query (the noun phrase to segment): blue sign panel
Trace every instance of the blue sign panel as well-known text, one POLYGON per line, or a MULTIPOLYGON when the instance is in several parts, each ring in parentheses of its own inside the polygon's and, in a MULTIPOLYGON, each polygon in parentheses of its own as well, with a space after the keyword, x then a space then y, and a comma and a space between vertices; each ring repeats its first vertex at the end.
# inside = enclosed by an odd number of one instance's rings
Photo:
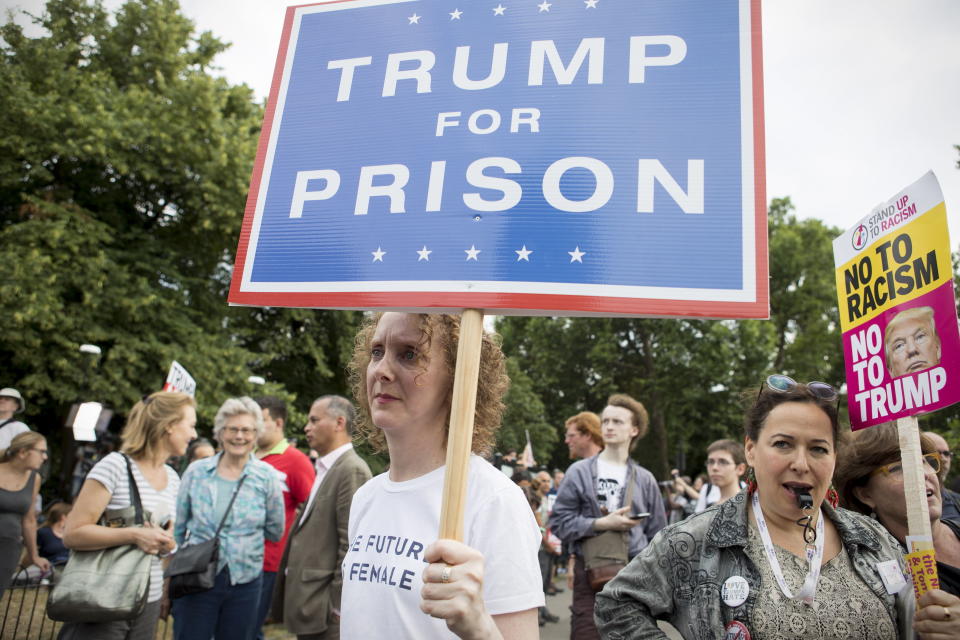
POLYGON ((289 8, 246 214, 231 296, 233 303, 325 307, 451 309, 474 306, 500 313, 695 315, 722 317, 764 317, 767 309, 758 5, 751 1, 505 0, 496 3, 458 0, 353 0, 289 8))

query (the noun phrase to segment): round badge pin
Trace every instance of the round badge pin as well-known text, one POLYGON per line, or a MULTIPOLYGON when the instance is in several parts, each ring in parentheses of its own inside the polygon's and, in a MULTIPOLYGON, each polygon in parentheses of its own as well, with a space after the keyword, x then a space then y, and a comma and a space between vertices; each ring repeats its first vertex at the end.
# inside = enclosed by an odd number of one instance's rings
POLYGON ((749 592, 749 584, 745 578, 741 576, 731 576, 724 582, 721 593, 722 599, 725 604, 730 607, 737 607, 743 604, 747 599, 749 592))
POLYGON ((750 640, 751 636, 749 631, 745 624, 736 620, 726 624, 723 640, 750 640))

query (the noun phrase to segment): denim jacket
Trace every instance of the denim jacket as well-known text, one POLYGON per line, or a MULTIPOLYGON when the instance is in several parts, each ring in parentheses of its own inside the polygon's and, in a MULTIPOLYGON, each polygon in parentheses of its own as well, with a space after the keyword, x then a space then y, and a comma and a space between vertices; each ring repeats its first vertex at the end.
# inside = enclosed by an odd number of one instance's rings
MULTIPOLYGON (((218 572, 229 564, 231 584, 244 584, 256 579, 262 571, 265 538, 274 541, 280 540, 284 530, 284 504, 280 480, 275 469, 267 463, 258 460, 251 455, 242 472, 245 478, 220 534, 220 546, 218 572)), ((216 469, 223 453, 219 453, 212 457, 200 460, 190 465, 182 478, 177 500, 177 514, 174 535, 177 545, 197 544, 213 538, 220 522, 214 519, 217 494, 216 469)))
MULTIPOLYGON (((561 484, 549 521, 549 526, 554 534, 564 541, 572 544, 573 553, 580 554, 580 540, 597 535, 593 528, 594 521, 602 516, 597 498, 597 456, 575 462, 569 467, 561 484)), ((631 468, 634 475, 634 487, 632 497, 632 505, 635 512, 647 512, 651 514, 643 523, 630 529, 629 557, 633 557, 645 547, 653 536, 665 526, 666 520, 664 505, 658 483, 650 472, 629 458, 628 478, 631 468)))
MULTIPOLYGON (((761 588, 759 571, 744 551, 748 538, 748 501, 746 490, 727 501, 666 528, 613 580, 596 596, 595 619, 602 638, 614 640, 668 638, 657 626, 656 619, 668 620, 688 640, 714 640, 722 637, 727 623, 737 620, 749 628, 757 597, 761 588), (750 586, 747 600, 736 608, 721 603, 721 587, 727 578, 736 575, 744 577, 750 586)), ((834 524, 858 577, 882 600, 900 639, 913 638, 914 595, 910 583, 897 595, 889 595, 876 568, 878 562, 896 559, 904 569, 899 544, 879 523, 864 516, 823 503, 824 513, 834 524)))

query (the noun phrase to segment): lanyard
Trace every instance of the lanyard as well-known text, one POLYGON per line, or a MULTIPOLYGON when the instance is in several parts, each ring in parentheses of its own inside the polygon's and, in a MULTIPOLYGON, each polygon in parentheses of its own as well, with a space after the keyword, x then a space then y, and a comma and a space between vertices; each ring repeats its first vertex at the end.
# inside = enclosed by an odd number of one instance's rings
POLYGON ((812 605, 818 581, 820 576, 824 550, 824 518, 822 510, 820 511, 816 530, 817 538, 815 546, 807 545, 806 555, 809 566, 809 570, 799 593, 794 597, 783 575, 759 502, 758 492, 754 491, 752 498, 752 507, 770 567, 781 590, 788 599, 795 600, 799 599, 808 605, 812 605))

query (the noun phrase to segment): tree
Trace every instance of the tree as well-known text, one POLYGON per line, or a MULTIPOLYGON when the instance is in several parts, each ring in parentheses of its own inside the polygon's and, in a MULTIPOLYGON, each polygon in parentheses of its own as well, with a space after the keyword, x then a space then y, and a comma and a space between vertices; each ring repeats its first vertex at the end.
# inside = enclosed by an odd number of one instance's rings
POLYGON ((798 220, 792 212, 794 208, 789 198, 773 199, 769 210, 771 318, 776 344, 770 369, 807 379, 819 379, 839 385, 844 376, 832 244, 832 240, 841 233, 840 229, 829 227, 814 219, 798 220))
POLYGON ((267 308, 238 308, 229 310, 230 324, 238 343, 254 354, 248 364, 251 370, 268 373, 270 379, 278 383, 296 399, 293 409, 294 425, 303 425, 313 399, 326 394, 351 395, 347 375, 347 365, 352 355, 355 336, 360 325, 363 313, 352 311, 327 311, 311 309, 267 308))
POLYGON ((126 3, 112 25, 99 2, 54 0, 39 21, 49 35, 31 40, 12 22, 1 27, 0 107, 6 116, 0 125, 0 231, 8 260, 0 267, 6 303, 16 310, 0 349, 14 380, 26 387, 39 412, 89 393, 123 410, 144 392, 158 388, 170 359, 177 357, 202 381, 199 391, 202 411, 209 412, 226 393, 240 391, 251 355, 220 328, 224 314, 223 294, 261 115, 249 89, 229 86, 204 72, 223 45, 209 34, 192 39, 192 26, 171 0, 126 3), (104 353, 95 376, 77 375, 85 363, 75 346, 85 341, 100 344, 104 353))
POLYGON ((511 383, 505 401, 507 406, 501 430, 498 434, 498 445, 502 451, 513 448, 521 452, 526 444, 526 438, 529 433, 535 457, 540 462, 547 462, 557 439, 557 431, 545 420, 545 410, 542 400, 534 391, 532 381, 519 362, 515 359, 507 359, 507 368, 511 383))
MULTIPOLYGON (((592 410, 607 397, 593 387, 602 378, 599 373, 607 370, 606 363, 609 359, 609 350, 606 343, 598 337, 599 322, 594 324, 586 323, 579 319, 516 316, 499 318, 496 329, 502 334, 504 349, 513 364, 510 371, 513 380, 513 369, 521 370, 524 375, 523 384, 529 383, 534 394, 539 397, 543 410, 544 421, 556 434, 552 440, 540 442, 534 439, 535 450, 543 450, 543 444, 547 445, 547 456, 538 453, 538 461, 565 468, 569 463, 567 448, 562 444, 565 419, 581 410, 592 410)), ((508 445, 519 449, 524 443, 501 436, 501 449, 508 445)), ((512 397, 508 397, 508 404, 512 404, 512 397)))
POLYGON ((79 398, 98 399, 124 413, 142 394, 160 388, 171 359, 182 362, 197 380, 201 430, 208 428, 215 409, 228 396, 273 391, 294 401, 294 415, 305 413, 312 398, 322 393, 347 391, 343 364, 359 314, 307 310, 228 308, 226 298, 263 111, 248 86, 233 86, 209 73, 213 59, 227 47, 209 32, 197 34, 174 0, 131 0, 110 16, 99 0, 50 0, 36 21, 45 35, 29 39, 14 22, 0 26, 0 217, 0 297, 6 310, 0 357, 5 364, 4 385, 18 386, 28 397, 28 420, 42 431, 59 433, 67 405, 79 398), (103 353, 96 362, 77 350, 80 343, 98 343, 103 353), (246 381, 252 372, 270 380, 263 389, 253 389, 246 381))

